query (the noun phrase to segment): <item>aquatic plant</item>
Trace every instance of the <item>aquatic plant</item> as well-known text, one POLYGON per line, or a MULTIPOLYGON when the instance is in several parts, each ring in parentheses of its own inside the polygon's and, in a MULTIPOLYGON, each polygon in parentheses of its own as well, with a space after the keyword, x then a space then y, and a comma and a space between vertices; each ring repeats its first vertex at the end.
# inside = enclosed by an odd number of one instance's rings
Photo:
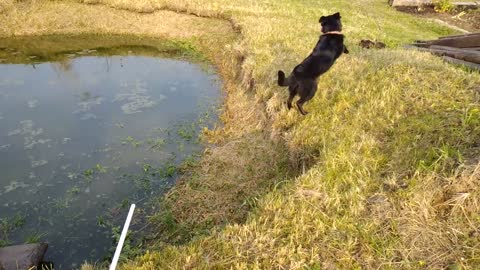
POLYGON ((47 233, 42 233, 38 232, 30 235, 25 239, 25 243, 28 244, 30 244, 39 243, 43 237, 47 236, 47 233))
POLYGON ((26 221, 26 217, 21 214, 17 214, 11 217, 0 218, 0 247, 10 245, 11 243, 9 239, 9 235, 24 225, 26 221))

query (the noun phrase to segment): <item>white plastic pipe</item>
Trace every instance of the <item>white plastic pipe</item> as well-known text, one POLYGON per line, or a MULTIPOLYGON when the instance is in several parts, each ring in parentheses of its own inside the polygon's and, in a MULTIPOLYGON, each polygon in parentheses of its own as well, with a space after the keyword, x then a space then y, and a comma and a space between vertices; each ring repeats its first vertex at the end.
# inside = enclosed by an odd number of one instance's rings
POLYGON ((132 204, 129 210, 128 215, 123 228, 114 256, 111 264, 109 270, 115 270, 118 262, 119 257, 121 253, 123 246, 128 230, 134 211, 135 207, 135 204, 132 204))

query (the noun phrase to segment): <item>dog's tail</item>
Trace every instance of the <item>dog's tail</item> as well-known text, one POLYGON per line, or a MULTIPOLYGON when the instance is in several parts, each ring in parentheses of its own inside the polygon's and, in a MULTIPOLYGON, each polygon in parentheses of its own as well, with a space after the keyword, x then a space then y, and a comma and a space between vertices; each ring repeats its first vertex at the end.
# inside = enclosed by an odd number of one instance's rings
POLYGON ((279 70, 278 73, 278 85, 281 86, 289 86, 290 82, 290 77, 285 77, 285 73, 283 71, 279 70))

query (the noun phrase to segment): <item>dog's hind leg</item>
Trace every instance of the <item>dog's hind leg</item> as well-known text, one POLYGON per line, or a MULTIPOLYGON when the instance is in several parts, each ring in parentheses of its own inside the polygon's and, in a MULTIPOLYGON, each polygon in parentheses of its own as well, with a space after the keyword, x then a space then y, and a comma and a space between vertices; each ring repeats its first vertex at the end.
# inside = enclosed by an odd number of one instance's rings
POLYGON ((298 108, 301 114, 304 115, 308 114, 308 112, 303 109, 303 104, 313 98, 315 94, 317 89, 317 85, 315 81, 313 81, 308 83, 307 83, 302 86, 303 88, 302 90, 300 99, 296 102, 298 108))
POLYGON ((299 110, 302 115, 305 115, 309 113, 310 112, 305 111, 303 108, 303 104, 307 101, 309 100, 305 98, 300 98, 296 103, 299 110))
POLYGON ((292 108, 292 103, 293 99, 295 96, 295 94, 290 93, 290 94, 287 101, 287 106, 289 110, 292 108))
POLYGON ((292 108, 292 103, 293 99, 297 93, 298 85, 299 84, 294 84, 293 86, 292 83, 289 87, 289 96, 287 102, 287 106, 289 110, 292 108))

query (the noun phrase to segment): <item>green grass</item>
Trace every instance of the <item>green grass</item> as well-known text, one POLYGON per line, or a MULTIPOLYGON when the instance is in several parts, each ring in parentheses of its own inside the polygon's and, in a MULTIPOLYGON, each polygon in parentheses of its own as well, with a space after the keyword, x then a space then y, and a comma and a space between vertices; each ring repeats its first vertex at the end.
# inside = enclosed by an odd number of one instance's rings
POLYGON ((166 57, 182 59, 188 59, 200 63, 207 60, 194 45, 194 41, 190 40, 160 40, 157 38, 141 37, 129 34, 115 35, 81 34, 71 34, 67 35, 28 36, 10 37, 0 37, 0 59, 2 59, 2 63, 17 64, 49 62, 55 62, 68 63, 72 56, 77 56, 87 51, 88 55, 97 56, 124 55, 128 55, 130 51, 134 51, 139 55, 155 57, 166 57))
POLYGON ((2 21, 7 25, 2 33, 41 33, 52 31, 54 25, 63 25, 73 32, 136 32, 140 34, 161 35, 149 22, 154 17, 159 27, 171 32, 166 38, 174 38, 184 34, 193 39, 201 52, 216 65, 224 81, 226 96, 222 117, 225 127, 204 131, 204 137, 217 145, 207 150, 200 161, 185 172, 180 182, 159 204, 163 209, 151 220, 158 226, 158 238, 145 255, 135 258, 123 265, 123 269, 441 269, 449 267, 476 269, 480 266, 479 226, 480 222, 480 165, 478 160, 480 135, 479 74, 444 63, 438 58, 426 53, 404 50, 400 46, 418 39, 431 39, 454 32, 450 29, 393 10, 382 0, 301 1, 167 0, 94 0, 84 2, 104 4, 118 10, 114 12, 101 5, 91 6, 49 2, 30 15, 18 14, 2 21), (286 89, 277 87, 275 82, 277 69, 289 71, 310 52, 319 35, 318 17, 337 11, 342 14, 347 44, 352 54, 342 56, 331 70, 320 79, 318 93, 305 107, 311 113, 304 118, 295 110, 285 109, 286 89), (173 27, 165 9, 199 16, 199 38, 192 38, 187 28, 173 27), (208 35, 208 29, 218 29, 219 20, 203 21, 204 17, 226 19, 239 31, 238 38, 223 38, 222 30, 208 35), (389 47, 384 50, 364 50, 356 45, 362 38, 384 41, 389 47), (54 16, 62 4, 66 13, 76 8, 79 15, 72 15, 68 24, 54 16), (151 13, 124 17, 127 22, 135 22, 135 28, 112 18, 127 14, 125 10, 151 13), (100 10, 106 15, 96 22, 79 19, 91 16, 100 10), (23 25, 19 18, 29 18, 30 26, 23 25))
POLYGON ((21 228, 25 224, 26 218, 25 216, 20 214, 16 214, 15 216, 9 217, 0 218, 0 247, 7 246, 12 244, 10 240, 9 239, 10 234, 16 230, 21 228))
POLYGON ((37 233, 39 232, 31 234, 25 239, 25 243, 27 244, 31 244, 40 243, 41 239, 48 235, 45 233, 37 233))

